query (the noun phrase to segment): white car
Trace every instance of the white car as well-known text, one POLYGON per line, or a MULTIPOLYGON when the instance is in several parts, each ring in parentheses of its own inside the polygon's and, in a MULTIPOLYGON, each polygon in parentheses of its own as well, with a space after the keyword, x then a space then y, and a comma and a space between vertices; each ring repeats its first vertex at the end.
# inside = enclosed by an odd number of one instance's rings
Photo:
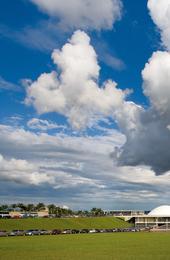
POLYGON ((96 233, 96 230, 94 229, 90 230, 89 229, 89 233, 96 233))

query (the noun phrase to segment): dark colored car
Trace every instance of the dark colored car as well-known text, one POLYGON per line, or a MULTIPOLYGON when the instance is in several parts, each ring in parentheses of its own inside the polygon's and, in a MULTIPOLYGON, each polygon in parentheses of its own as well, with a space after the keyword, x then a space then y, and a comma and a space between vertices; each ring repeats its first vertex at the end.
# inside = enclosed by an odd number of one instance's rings
POLYGON ((89 233, 89 230, 87 229, 84 229, 80 230, 80 233, 89 233))
POLYGON ((75 229, 71 230, 72 235, 73 234, 77 234, 80 233, 80 230, 75 229))
POLYGON ((56 235, 61 234, 61 230, 55 229, 53 230, 52 230, 51 234, 54 235, 56 235))

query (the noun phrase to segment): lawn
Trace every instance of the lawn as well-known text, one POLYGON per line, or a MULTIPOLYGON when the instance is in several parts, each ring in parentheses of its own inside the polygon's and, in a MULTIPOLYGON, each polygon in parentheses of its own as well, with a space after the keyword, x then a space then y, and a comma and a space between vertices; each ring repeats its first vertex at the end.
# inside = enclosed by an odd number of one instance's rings
POLYGON ((49 230, 56 229, 78 229, 89 228, 87 229, 94 228, 120 228, 129 227, 130 225, 126 222, 120 219, 113 217, 98 217, 94 218, 64 218, 58 219, 60 218, 50 219, 46 218, 38 219, 0 219, 0 230, 7 230, 19 229, 23 230, 32 229, 45 229, 49 230))
POLYGON ((26 237, 14 237, 0 238, 0 259, 11 260, 29 260, 33 259, 40 260, 108 260, 170 260, 170 233, 115 233, 113 234, 91 234, 69 235, 26 237))

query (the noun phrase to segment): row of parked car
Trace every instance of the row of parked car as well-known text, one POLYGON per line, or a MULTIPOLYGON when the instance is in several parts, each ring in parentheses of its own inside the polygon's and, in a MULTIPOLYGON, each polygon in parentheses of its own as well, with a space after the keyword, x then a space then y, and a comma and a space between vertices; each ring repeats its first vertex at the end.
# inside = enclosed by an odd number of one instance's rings
POLYGON ((143 231, 143 229, 135 228, 121 228, 123 229, 117 228, 113 228, 115 229, 80 229, 82 230, 74 229, 69 229, 63 230, 55 229, 50 231, 48 230, 41 230, 37 229, 29 230, 14 230, 10 231, 0 230, 0 237, 15 236, 25 236, 44 235, 51 235, 70 234, 78 234, 87 233, 91 234, 96 233, 104 233, 123 232, 136 232, 143 231))

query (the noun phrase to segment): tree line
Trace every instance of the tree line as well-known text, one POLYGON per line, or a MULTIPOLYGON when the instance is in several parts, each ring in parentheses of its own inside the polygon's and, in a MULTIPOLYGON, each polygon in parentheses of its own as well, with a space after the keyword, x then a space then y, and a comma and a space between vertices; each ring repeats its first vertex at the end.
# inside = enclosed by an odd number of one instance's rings
POLYGON ((104 211, 100 208, 95 208, 95 207, 88 211, 89 210, 82 210, 74 211, 68 208, 57 206, 53 204, 45 205, 44 203, 32 204, 14 203, 16 204, 9 204, 11 205, 3 204, 5 205, 0 205, 0 211, 12 211, 19 210, 23 212, 35 212, 45 210, 47 207, 50 215, 54 215, 55 217, 70 216, 75 216, 75 215, 84 217, 84 216, 88 217, 93 216, 104 216, 104 211))

